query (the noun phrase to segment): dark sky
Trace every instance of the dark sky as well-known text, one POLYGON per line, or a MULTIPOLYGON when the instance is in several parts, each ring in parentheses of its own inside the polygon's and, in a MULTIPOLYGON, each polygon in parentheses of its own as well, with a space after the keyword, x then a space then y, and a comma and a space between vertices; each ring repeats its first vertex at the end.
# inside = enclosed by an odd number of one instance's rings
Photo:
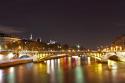
POLYGON ((72 44, 76 43, 80 43, 82 46, 90 48, 96 48, 97 46, 104 45, 111 42, 111 41, 114 37, 125 33, 125 1, 116 0, 80 0, 82 1, 76 0, 56 0, 58 1, 50 0, 1 0, 0 3, 0 31, 22 34, 24 36, 28 36, 31 32, 36 37, 40 37, 44 40, 50 40, 50 39, 72 44))

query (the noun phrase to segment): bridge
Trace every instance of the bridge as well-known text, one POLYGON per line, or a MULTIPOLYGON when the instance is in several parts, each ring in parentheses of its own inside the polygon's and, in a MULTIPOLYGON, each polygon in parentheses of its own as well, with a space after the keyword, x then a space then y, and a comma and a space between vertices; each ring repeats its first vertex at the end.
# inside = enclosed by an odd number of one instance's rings
POLYGON ((115 55, 115 56, 119 58, 120 61, 124 61, 125 63, 125 52, 124 51, 112 52, 108 52, 94 51, 71 51, 73 52, 69 51, 39 51, 41 52, 37 52, 33 57, 33 61, 35 62, 36 61, 37 62, 46 60, 55 58, 66 57, 78 56, 81 57, 88 57, 96 59, 98 61, 107 62, 110 57, 115 55))
MULTIPOLYGON (((12 53, 8 53, 8 55, 6 55, 10 58, 8 59, 11 59, 11 57, 15 57, 16 55, 16 58, 28 58, 28 57, 33 59, 34 62, 38 62, 43 61, 50 59, 58 58, 63 57, 70 57, 75 56, 84 57, 88 57, 93 58, 100 61, 107 61, 111 56, 116 55, 120 60, 125 62, 125 53, 124 51, 116 52, 109 52, 95 51, 74 51, 76 50, 71 51, 67 50, 68 51, 19 51, 17 56, 16 53, 14 56, 12 53)), ((16 52, 12 51, 10 51, 14 53, 16 52)))
POLYGON ((55 58, 66 57, 76 56, 83 57, 90 57, 95 58, 99 60, 101 60, 101 58, 100 57, 105 54, 105 52, 91 51, 71 51, 73 52, 69 51, 40 51, 42 52, 37 52, 33 57, 33 61, 35 62, 39 61, 37 62, 42 61, 55 58))

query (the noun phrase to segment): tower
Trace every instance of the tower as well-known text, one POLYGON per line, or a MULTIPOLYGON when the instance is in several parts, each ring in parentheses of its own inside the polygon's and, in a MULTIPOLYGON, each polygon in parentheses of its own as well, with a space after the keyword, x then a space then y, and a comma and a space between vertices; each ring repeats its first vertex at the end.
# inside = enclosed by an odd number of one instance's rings
POLYGON ((32 34, 31 34, 29 39, 32 40, 33 38, 32 34))

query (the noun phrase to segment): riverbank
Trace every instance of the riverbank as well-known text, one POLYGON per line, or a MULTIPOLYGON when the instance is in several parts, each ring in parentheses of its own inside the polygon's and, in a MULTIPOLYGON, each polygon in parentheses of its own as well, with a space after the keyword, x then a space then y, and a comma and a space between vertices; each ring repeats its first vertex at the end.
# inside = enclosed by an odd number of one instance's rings
POLYGON ((12 66, 22 64, 32 62, 34 61, 30 58, 26 58, 28 59, 14 59, 6 61, 4 61, 0 62, 0 68, 12 66))

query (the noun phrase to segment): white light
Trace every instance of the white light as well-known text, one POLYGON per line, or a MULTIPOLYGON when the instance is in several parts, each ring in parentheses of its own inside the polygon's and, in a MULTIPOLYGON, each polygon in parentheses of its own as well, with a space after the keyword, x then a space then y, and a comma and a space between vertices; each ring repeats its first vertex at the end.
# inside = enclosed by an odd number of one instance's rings
POLYGON ((88 64, 91 64, 91 61, 89 56, 88 59, 88 64))
POLYGON ((72 58, 78 58, 78 56, 72 56, 72 58))
POLYGON ((115 61, 109 60, 108 61, 108 65, 109 69, 117 69, 117 63, 115 61))
POLYGON ((0 44, 0 50, 2 50, 2 46, 0 44))
POLYGON ((58 64, 60 64, 60 59, 58 59, 58 64))
POLYGON ((14 67, 10 67, 10 70, 9 71, 13 73, 14 71, 14 67))
POLYGON ((54 60, 52 58, 51 63, 51 69, 53 73, 54 71, 54 60))
POLYGON ((2 83, 3 75, 3 71, 1 69, 0 71, 0 83, 2 83))
POLYGON ((14 55, 13 53, 9 53, 7 57, 9 58, 7 59, 11 59, 15 56, 14 55))
POLYGON ((80 45, 77 45, 78 50, 80 47, 80 45))
POLYGON ((47 60, 47 73, 50 74, 50 60, 47 60))
POLYGON ((0 60, 3 60, 4 58, 4 56, 0 54, 0 60))

